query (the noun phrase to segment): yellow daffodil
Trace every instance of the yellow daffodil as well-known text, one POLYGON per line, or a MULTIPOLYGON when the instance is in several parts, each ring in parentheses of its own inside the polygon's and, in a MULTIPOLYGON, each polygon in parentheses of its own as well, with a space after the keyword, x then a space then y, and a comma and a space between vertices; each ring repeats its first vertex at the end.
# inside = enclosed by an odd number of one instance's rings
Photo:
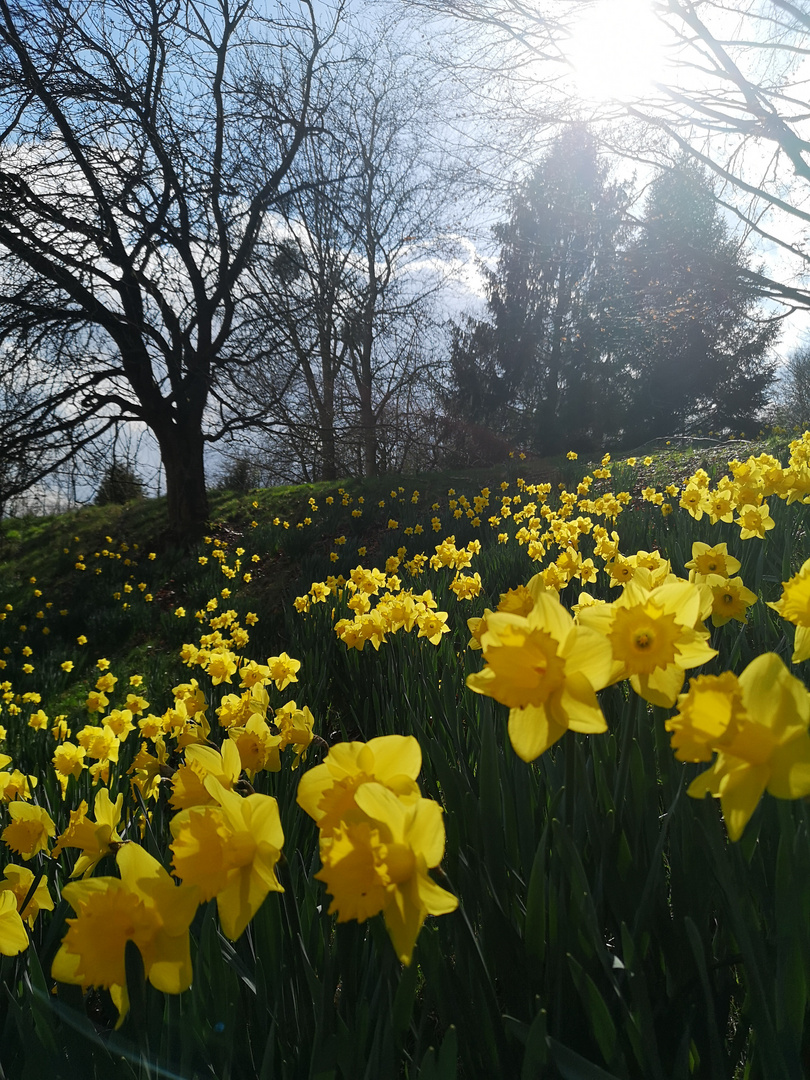
POLYGON ((432 645, 438 645, 443 635, 450 632, 450 628, 447 624, 447 613, 440 611, 425 611, 417 617, 418 637, 425 637, 432 645))
POLYGON ((482 586, 480 575, 477 573, 471 576, 469 575, 457 574, 449 587, 455 594, 458 601, 474 598, 480 593, 482 586))
POLYGON ((52 976, 56 981, 81 986, 84 990, 94 986, 108 988, 119 1013, 119 1027, 128 1009, 125 957, 126 942, 132 940, 141 954, 146 978, 161 992, 178 994, 190 986, 192 977, 189 937, 189 927, 199 903, 199 892, 194 886, 177 886, 163 867, 141 847, 131 842, 119 849, 116 858, 121 878, 105 877, 88 878, 65 886, 62 895, 76 911, 76 918, 66 920, 69 928, 52 966, 52 976))
POLYGON ((764 503, 760 505, 747 504, 742 506, 739 517, 733 520, 741 527, 740 538, 744 540, 755 537, 764 538, 765 532, 775 528, 775 523, 769 513, 768 505, 764 503))
POLYGON ((706 490, 694 483, 689 483, 683 489, 680 496, 679 505, 683 508, 687 510, 696 521, 700 521, 705 513, 709 508, 709 501, 707 497, 706 490))
POLYGON ((719 575, 726 578, 732 577, 741 567, 740 561, 729 555, 727 545, 723 543, 711 546, 701 542, 693 542, 692 547, 692 560, 685 564, 685 568, 691 571, 690 580, 697 574, 705 576, 710 574, 719 575))
POLYGON ((0 895, 0 955, 14 956, 28 948, 29 938, 18 910, 15 896, 9 891, 2 891, 0 895))
POLYGON ((95 822, 87 818, 87 803, 83 800, 78 809, 71 812, 68 828, 59 836, 51 854, 55 859, 64 848, 79 848, 82 852, 71 874, 71 878, 87 876, 104 856, 118 850, 122 839, 116 830, 120 820, 124 798, 123 794, 119 794, 115 802, 111 801, 108 789, 102 788, 97 794, 94 805, 95 822))
POLYGON ((434 801, 420 798, 407 804, 384 784, 367 781, 355 791, 356 813, 349 820, 340 822, 335 830, 321 841, 322 870, 315 876, 324 882, 332 898, 329 914, 337 914, 339 923, 353 919, 362 922, 381 911, 390 937, 401 963, 410 964, 416 940, 427 915, 448 914, 457 908, 457 898, 435 883, 427 871, 439 865, 444 849, 445 835, 440 806, 434 801))
POLYGON ((23 774, 20 770, 16 769, 10 772, 0 772, 0 799, 10 803, 16 800, 28 800, 32 798, 33 789, 38 783, 37 777, 23 774))
POLYGON ((569 729, 587 734, 606 731, 606 724, 594 692, 608 684, 612 662, 610 646, 603 635, 575 623, 553 593, 541 592, 536 595, 534 608, 525 616, 502 612, 488 613, 481 643, 487 667, 467 678, 468 688, 494 698, 510 708, 508 728, 513 749, 525 761, 532 761, 545 751, 569 729))
POLYGON ((288 746, 295 748, 292 770, 296 770, 306 757, 306 752, 314 737, 314 716, 308 707, 298 708, 294 699, 275 711, 275 723, 279 733, 278 747, 272 760, 267 767, 274 771, 280 770, 280 762, 276 763, 278 754, 288 746))
POLYGON ((796 663, 810 658, 810 560, 806 560, 796 575, 783 584, 783 592, 780 600, 767 605, 779 613, 781 617, 795 625, 796 629, 792 662, 796 663))
POLYGON ((277 761, 279 769, 278 749, 280 742, 280 735, 271 729, 263 715, 254 712, 243 727, 230 727, 228 733, 232 745, 236 746, 242 767, 251 779, 259 771, 267 768, 276 771, 273 766, 277 761))
POLYGON ((672 732, 671 745, 678 760, 691 762, 710 761, 714 751, 724 740, 728 740, 738 728, 744 714, 742 699, 742 689, 736 676, 731 672, 726 672, 719 676, 710 675, 700 676, 690 680, 688 691, 680 695, 677 702, 678 713, 665 722, 665 729, 672 732))
POLYGON ((747 608, 757 603, 757 595, 745 587, 740 577, 726 578, 713 574, 706 576, 696 575, 696 582, 705 584, 711 589, 712 599, 711 619, 714 626, 722 626, 732 619, 745 623, 747 608))
POLYGON ((48 840, 55 836, 55 824, 44 808, 25 802, 11 802, 7 809, 13 821, 2 831, 2 840, 15 852, 19 854, 27 861, 40 851, 47 852, 48 840))
POLYGON ((282 652, 277 656, 269 657, 266 662, 269 669, 269 678, 275 682, 276 688, 280 691, 286 688, 289 683, 298 681, 297 674, 301 666, 301 662, 288 656, 287 652, 282 652))
POLYGON ((119 740, 112 729, 102 726, 87 725, 77 733, 77 740, 80 746, 85 749, 87 757, 93 760, 102 762, 109 761, 117 762, 120 744, 119 740))
POLYGON ((155 756, 149 753, 144 743, 127 772, 132 778, 131 783, 137 787, 145 800, 157 798, 161 781, 164 777, 172 774, 173 770, 168 766, 167 761, 168 756, 164 739, 159 735, 154 738, 155 756))
POLYGON ((779 657, 773 653, 766 653, 753 660, 739 677, 744 715, 735 718, 730 736, 718 741, 719 752, 712 767, 698 776, 690 785, 688 794, 698 799, 710 794, 720 799, 723 815, 731 841, 738 840, 765 790, 777 798, 794 799, 810 796, 810 695, 802 683, 791 675, 779 657))
POLYGON ((609 681, 614 682, 627 678, 636 693, 653 704, 669 708, 674 704, 684 682, 685 670, 705 663, 717 653, 707 645, 708 633, 701 624, 710 612, 711 594, 694 583, 677 581, 651 589, 649 572, 640 568, 619 599, 611 604, 586 606, 580 610, 578 617, 582 624, 605 635, 612 649, 614 661, 609 681))
POLYGON ((206 671, 210 676, 214 685, 218 685, 224 682, 231 683, 231 677, 237 670, 236 657, 226 649, 218 649, 211 654, 206 667, 206 671))
POLYGON ((184 752, 185 761, 177 770, 172 779, 172 793, 169 804, 175 809, 181 810, 200 805, 209 805, 216 802, 205 787, 205 776, 212 775, 228 790, 232 789, 241 774, 242 764, 237 746, 231 740, 225 740, 220 752, 213 747, 197 743, 188 744, 184 752))
POLYGON ((126 708, 121 710, 117 709, 113 709, 108 715, 102 718, 102 726, 110 729, 120 741, 124 741, 127 737, 129 733, 135 729, 135 725, 133 721, 133 713, 126 708))
POLYGON ((19 915, 31 928, 40 910, 53 911, 54 902, 49 892, 47 878, 41 876, 32 895, 31 890, 35 882, 35 876, 29 868, 13 864, 5 867, 4 876, 0 883, 0 896, 8 891, 13 895, 19 915))
POLYGON ((297 803, 318 825, 323 835, 328 835, 350 816, 355 806, 354 795, 361 785, 371 782, 379 783, 388 788, 400 799, 411 802, 420 797, 416 779, 421 769, 422 754, 417 740, 411 736, 389 735, 371 739, 367 743, 355 742, 340 743, 331 747, 323 763, 308 770, 300 779, 297 794, 297 803))
POLYGON ((284 891, 275 875, 275 867, 280 857, 284 839, 276 799, 255 793, 245 798, 225 789, 212 774, 204 782, 217 805, 209 807, 194 807, 175 816, 170 824, 174 841, 171 846, 175 873, 183 882, 198 885, 203 901, 216 897, 221 926, 227 938, 236 940, 259 909, 269 891, 284 891))

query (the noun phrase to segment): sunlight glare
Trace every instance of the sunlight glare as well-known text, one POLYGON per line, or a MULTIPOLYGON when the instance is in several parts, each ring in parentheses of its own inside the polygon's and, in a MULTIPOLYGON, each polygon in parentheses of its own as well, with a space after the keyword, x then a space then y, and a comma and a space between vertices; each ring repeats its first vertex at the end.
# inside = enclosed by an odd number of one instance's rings
POLYGON ((573 70, 575 84, 580 97, 588 100, 631 99, 643 96, 655 80, 660 79, 664 61, 663 28, 650 9, 649 0, 600 0, 574 25, 566 53, 573 70))

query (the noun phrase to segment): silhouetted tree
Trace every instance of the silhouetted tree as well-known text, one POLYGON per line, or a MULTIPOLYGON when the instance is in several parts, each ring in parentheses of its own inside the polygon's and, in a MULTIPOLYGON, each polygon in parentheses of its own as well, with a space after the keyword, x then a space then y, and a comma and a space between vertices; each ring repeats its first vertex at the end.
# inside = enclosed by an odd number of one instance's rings
POLYGON ((433 298, 442 279, 440 255, 450 250, 447 208, 461 189, 458 172, 436 127, 445 95, 434 71, 419 68, 400 37, 398 24, 386 18, 379 24, 364 16, 362 25, 345 35, 353 58, 333 74, 328 134, 302 148, 290 173, 294 188, 272 225, 261 235, 249 276, 256 331, 255 361, 240 380, 243 395, 263 404, 262 424, 274 445, 285 441, 297 449, 297 469, 304 477, 330 479, 349 473, 371 475, 400 463, 411 411, 434 363, 429 339, 434 328, 433 298))
POLYGON ((114 461, 106 469, 95 497, 95 504, 99 506, 111 504, 124 504, 130 501, 143 498, 145 493, 143 481, 131 463, 127 461, 114 461))
POLYGON ((113 420, 139 420, 154 432, 165 468, 170 528, 177 538, 197 535, 208 515, 203 458, 204 445, 250 420, 234 411, 228 388, 229 373, 246 359, 233 342, 241 319, 240 284, 267 216, 283 197, 288 175, 301 147, 324 122, 319 77, 322 54, 341 7, 318 4, 318 16, 329 24, 323 35, 311 0, 275 4, 267 15, 262 5, 221 0, 95 0, 79 5, 53 0, 0 0, 0 280, 0 347, 13 351, 17 365, 47 374, 54 401, 71 398, 62 421, 102 429, 113 420))
POLYGON ((794 349, 774 386, 774 392, 770 415, 771 421, 792 431, 797 429, 802 431, 810 428, 810 342, 806 339, 794 349))
POLYGON ((453 328, 450 362, 452 388, 448 397, 448 408, 540 453, 556 453, 565 446, 596 446, 616 428, 621 362, 612 349, 608 307, 615 287, 617 253, 626 230, 624 214, 628 193, 612 181, 588 130, 571 128, 558 138, 529 178, 518 186, 511 199, 509 220, 494 230, 501 247, 496 269, 487 273, 487 310, 485 319, 469 319, 453 328))
POLYGON ((642 223, 623 259, 627 282, 617 298, 617 320, 612 334, 631 372, 626 418, 626 440, 639 443, 652 436, 699 428, 706 430, 740 430, 754 425, 766 401, 775 366, 769 352, 779 327, 762 309, 748 274, 749 264, 739 245, 731 239, 705 172, 686 157, 675 168, 662 174, 651 186, 642 223))

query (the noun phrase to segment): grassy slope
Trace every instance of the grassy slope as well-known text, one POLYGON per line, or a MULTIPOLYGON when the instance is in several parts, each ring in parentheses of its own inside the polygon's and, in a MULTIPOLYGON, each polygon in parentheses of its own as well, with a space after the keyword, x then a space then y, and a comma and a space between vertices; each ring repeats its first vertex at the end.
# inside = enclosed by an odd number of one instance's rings
MULTIPOLYGON (((213 544, 200 543, 183 552, 164 543, 164 499, 145 500, 124 506, 88 507, 51 517, 8 519, 0 523, 0 607, 10 603, 14 609, 0 627, 0 646, 13 651, 6 672, 17 692, 29 685, 43 694, 43 706, 50 715, 79 709, 96 676, 95 661, 103 655, 122 673, 142 673, 153 692, 164 694, 152 707, 169 707, 169 688, 189 675, 176 656, 183 642, 196 640, 199 631, 192 615, 226 587, 232 596, 220 599, 220 607, 259 614, 247 654, 259 659, 290 648, 290 618, 294 596, 331 573, 347 575, 356 564, 381 566, 404 543, 409 554, 432 551, 435 544, 453 532, 461 543, 478 536, 485 543, 495 538, 485 516, 479 529, 472 529, 465 517, 456 521, 448 507, 450 489, 471 498, 487 485, 496 497, 504 480, 514 493, 516 477, 572 487, 595 463, 558 459, 514 461, 486 470, 460 470, 409 477, 395 476, 264 489, 244 494, 222 491, 211 493, 211 539, 223 542, 232 561, 237 547, 245 548, 240 575, 234 582, 224 579, 212 559, 203 567, 199 557, 210 556, 213 544), (25 678, 19 671, 21 647, 31 647, 35 672, 25 678), (404 529, 422 524, 425 533, 405 537, 404 529), (74 660, 74 671, 64 674, 59 666, 66 659, 74 660), (438 514, 442 529, 434 533, 429 522, 438 514), (86 647, 76 648, 79 634, 89 638, 86 647), (180 606, 188 613, 181 619, 173 614, 180 606), (239 580, 245 571, 252 575, 249 584, 239 580), (399 522, 396 531, 388 528, 391 518, 399 522), (329 561, 330 550, 339 554, 336 562, 329 561)), ((784 447, 737 442, 658 448, 645 468, 640 450, 636 468, 616 464, 607 489, 639 492, 643 487, 679 483, 699 466, 721 475, 729 459, 768 449, 786 461, 784 447)), ((530 575, 530 563, 513 551, 515 586, 530 575)))
MULTIPOLYGON (((508 461, 504 469, 314 485, 244 494, 214 493, 210 539, 228 543, 228 560, 233 566, 238 546, 244 548, 241 571, 253 573, 250 583, 225 578, 211 556, 213 542, 182 552, 161 546, 162 506, 158 500, 122 508, 91 508, 54 518, 3 522, 0 552, 3 586, 0 603, 14 606, 0 626, 0 647, 10 648, 5 675, 18 693, 29 686, 43 694, 42 706, 51 715, 66 713, 74 730, 89 720, 83 704, 98 675, 96 659, 106 656, 124 685, 129 673, 142 673, 152 711, 160 713, 172 703, 171 687, 199 673, 182 666, 177 653, 182 642, 197 640, 200 630, 193 613, 215 595, 221 607, 259 614, 246 655, 259 660, 285 649, 303 662, 301 684, 288 691, 313 708, 317 731, 329 739, 339 732, 369 736, 386 730, 413 730, 425 747, 426 792, 442 792, 447 803, 447 871, 464 902, 466 916, 479 931, 500 997, 497 1003, 482 999, 479 1010, 452 1007, 468 993, 489 993, 478 969, 479 953, 467 942, 463 919, 442 921, 421 941, 420 965, 425 974, 425 1013, 412 1052, 414 1061, 421 1061, 428 1042, 462 1024, 467 1011, 475 1018, 467 1031, 459 1027, 468 1056, 484 1052, 491 1041, 493 1061, 507 1049, 527 1069, 522 1046, 546 1014, 535 1015, 537 1000, 551 1001, 549 1034, 599 1061, 597 1046, 576 1041, 584 1028, 572 1008, 581 990, 579 968, 565 958, 576 953, 578 966, 594 961, 588 971, 615 1012, 613 969, 600 973, 606 946, 599 931, 583 952, 576 943, 588 928, 586 905, 578 915, 571 907, 573 884, 581 875, 578 852, 593 875, 589 886, 612 924, 643 927, 638 900, 668 962, 652 954, 645 969, 651 1002, 666 1003, 659 1025, 664 1032, 670 1025, 666 1009, 680 1009, 672 1038, 691 1028, 695 1005, 679 986, 698 984, 683 958, 690 955, 680 931, 670 933, 669 893, 677 879, 645 879, 646 867, 659 865, 650 855, 661 842, 657 775, 641 765, 658 754, 668 783, 675 772, 665 740, 657 749, 650 744, 648 709, 637 701, 629 719, 648 740, 629 756, 617 751, 618 739, 567 741, 577 752, 571 759, 583 796, 592 774, 630 793, 609 813, 584 799, 559 804, 559 794, 568 782, 565 753, 545 755, 531 771, 504 747, 503 725, 479 724, 473 718, 495 715, 489 701, 462 694, 464 672, 479 667, 479 655, 422 647, 426 643, 394 638, 380 651, 348 652, 334 639, 328 603, 314 607, 309 618, 300 618, 292 608, 293 597, 330 573, 347 573, 358 563, 380 566, 400 546, 428 553, 446 536, 455 532, 459 545, 479 535, 487 555, 480 563, 486 591, 473 606, 459 605, 447 593, 447 574, 424 574, 416 588, 433 588, 462 629, 465 618, 496 602, 499 590, 525 581, 534 571, 525 549, 513 542, 501 547, 486 520, 475 530, 464 516, 457 520, 447 502, 450 487, 472 499, 486 485, 498 503, 502 480, 514 494, 518 475, 528 482, 563 482, 571 489, 591 466, 564 460, 551 462, 508 461), (567 905, 569 930, 548 937, 546 967, 526 958, 521 908, 504 910, 500 897, 514 894, 528 905, 533 880, 548 881, 547 905, 567 905), (547 843, 545 824, 561 812, 573 838, 568 848, 555 820, 547 843), (34 671, 28 676, 22 671, 22 647, 30 647, 34 671), (441 961, 440 944, 458 963, 450 969, 441 961), (627 862, 618 882, 611 870, 620 856, 627 862), (422 536, 404 536, 417 523, 425 529, 422 536), (439 532, 430 527, 434 512, 441 518, 439 532), (64 659, 75 663, 73 672, 61 671, 64 659), (495 1018, 505 1013, 504 1034, 495 1018), (468 760, 481 763, 478 772, 464 763, 468 760), (89 643, 78 647, 77 636, 86 635, 89 643), (535 788, 530 780, 537 775, 545 780, 535 788), (486 1016, 491 1016, 495 1035, 486 1027, 486 1016), (444 716, 446 730, 433 721, 444 716), (632 763, 617 769, 619 758, 632 763), (500 792, 510 793, 502 807, 500 792), (345 507, 339 489, 348 492, 345 507)), ((324 1015, 337 1006, 346 1030, 347 1075, 360 1075, 355 1066, 368 1051, 373 1032, 346 994, 338 1001, 331 977, 378 978, 391 995, 415 986, 399 976, 385 943, 375 951, 361 929, 349 923, 333 941, 324 938, 315 903, 323 903, 321 886, 305 881, 315 867, 291 857, 289 897, 297 896, 310 953, 323 948, 324 1015), (352 966, 346 956, 363 948, 363 962, 352 966)), ((619 517, 623 552, 652 547, 658 537, 680 573, 689 554, 687 537, 730 539, 737 527, 696 525, 683 510, 665 520, 652 507, 619 517)), ((737 443, 710 450, 658 452, 649 466, 616 466, 606 486, 615 491, 678 483, 698 467, 724 470, 729 457, 745 457, 766 447, 737 443)), ((733 624, 718 633, 718 666, 739 669, 766 643, 786 656, 790 646, 775 615, 760 604, 745 634, 733 624)), ((803 533, 800 545, 736 541, 744 580, 774 600, 785 561, 800 559, 808 541, 803 533), (763 568, 763 552, 774 550, 768 566, 763 568)), ((285 960, 270 965, 268 978, 277 978, 279 1033, 267 1035, 268 1045, 298 1047, 296 1008, 287 1009, 280 996, 297 959, 297 938, 285 935, 272 954, 285 960)), ((720 830, 716 810, 681 798, 674 829, 692 861, 683 873, 683 892, 691 898, 695 881, 701 881, 698 908, 703 904, 705 869, 694 850, 694 814, 720 830)), ((310 852, 312 828, 293 805, 296 775, 286 770, 274 776, 290 852, 310 852)), ((212 975, 208 994, 204 964, 213 964, 219 953, 203 941, 195 965, 195 990, 201 1016, 209 1015, 227 973, 212 975)), ((716 970, 731 946, 708 921, 706 956, 716 970), (721 941, 717 955, 708 948, 713 935, 721 941)), ((756 836, 729 853, 729 864, 744 884, 756 836)), ((43 773, 47 735, 27 741, 42 748, 42 761, 21 757, 23 746, 8 747, 20 764, 43 773)), ((622 691, 613 686, 603 696, 615 715, 625 710, 622 691)), ((770 881, 773 860, 763 841, 756 847, 765 869, 755 880, 770 881)), ((227 1042, 237 1061, 245 1040, 235 1020, 227 1042)), ((357 1001, 374 999, 383 1019, 391 1013, 390 1001, 368 989, 357 1001)), ((265 904, 257 936, 274 926, 276 904, 265 904)), ((265 1036, 266 1014, 256 1005, 257 1020, 246 1023, 251 1035, 265 1036)), ((770 801, 761 814, 771 825, 778 810, 770 801)), ((629 1028, 619 1010, 615 1018, 623 1041, 629 1028)), ((300 994, 309 995, 304 974, 298 973, 300 994)), ((769 450, 786 462, 783 448, 769 446, 769 450)), ((731 888, 737 909, 738 882, 731 888)), ((165 1026, 158 1016, 154 1031, 165 1026)))

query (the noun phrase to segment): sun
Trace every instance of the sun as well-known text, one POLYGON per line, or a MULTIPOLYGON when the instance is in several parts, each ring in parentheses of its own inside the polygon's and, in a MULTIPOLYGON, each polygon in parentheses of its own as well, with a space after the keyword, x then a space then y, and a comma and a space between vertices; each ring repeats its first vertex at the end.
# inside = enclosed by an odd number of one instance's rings
POLYGON ((665 65, 664 27, 651 11, 650 0, 599 0, 574 24, 565 52, 572 69, 574 82, 578 96, 586 100, 598 101, 638 99, 650 91, 654 83, 662 78, 662 70, 665 65))

